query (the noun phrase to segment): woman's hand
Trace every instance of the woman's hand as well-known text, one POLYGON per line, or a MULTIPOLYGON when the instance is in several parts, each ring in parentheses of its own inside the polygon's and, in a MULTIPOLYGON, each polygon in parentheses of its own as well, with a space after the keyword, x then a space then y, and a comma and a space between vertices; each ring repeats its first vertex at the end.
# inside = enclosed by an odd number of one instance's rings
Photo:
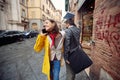
POLYGON ((46 34, 48 33, 43 33, 42 30, 40 34, 44 36, 48 35, 46 34))

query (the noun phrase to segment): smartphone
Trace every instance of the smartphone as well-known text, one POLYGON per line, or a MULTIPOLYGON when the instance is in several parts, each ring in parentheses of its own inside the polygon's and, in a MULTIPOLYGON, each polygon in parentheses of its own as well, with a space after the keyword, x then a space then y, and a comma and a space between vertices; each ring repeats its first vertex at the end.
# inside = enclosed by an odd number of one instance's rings
POLYGON ((42 33, 47 33, 46 29, 42 29, 42 33))

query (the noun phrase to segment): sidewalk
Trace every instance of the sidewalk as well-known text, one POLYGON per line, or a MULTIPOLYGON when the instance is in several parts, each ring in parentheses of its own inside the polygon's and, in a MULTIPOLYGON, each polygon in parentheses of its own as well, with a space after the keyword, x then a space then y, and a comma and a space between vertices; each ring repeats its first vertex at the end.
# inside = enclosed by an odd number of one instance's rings
MULTIPOLYGON (((35 38, 31 38, 33 39, 29 39, 24 41, 11 44, 0 47, 0 80, 47 80, 45 75, 41 72, 42 65, 44 53, 42 52, 39 54, 34 53, 33 48, 33 46, 35 42, 35 38)), ((86 73, 84 71, 76 75, 76 79, 74 80, 89 80, 89 79, 86 73)), ((61 66, 60 79, 61 80, 66 80, 66 73, 65 66, 63 66, 62 68, 61 66)))

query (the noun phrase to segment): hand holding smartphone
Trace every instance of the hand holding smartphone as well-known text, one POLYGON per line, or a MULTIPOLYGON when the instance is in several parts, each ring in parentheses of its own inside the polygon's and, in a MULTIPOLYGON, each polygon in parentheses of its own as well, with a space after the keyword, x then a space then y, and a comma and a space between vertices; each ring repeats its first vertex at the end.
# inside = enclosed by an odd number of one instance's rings
POLYGON ((42 33, 47 33, 46 29, 42 29, 42 33))

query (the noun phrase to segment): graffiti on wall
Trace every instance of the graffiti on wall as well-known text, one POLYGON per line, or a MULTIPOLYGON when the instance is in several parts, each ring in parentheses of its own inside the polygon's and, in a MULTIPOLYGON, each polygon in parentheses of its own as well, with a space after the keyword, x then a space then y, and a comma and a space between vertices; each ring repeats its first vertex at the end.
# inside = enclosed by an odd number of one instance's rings
POLYGON ((120 13, 114 14, 115 15, 110 14, 106 14, 105 16, 104 12, 105 8, 101 11, 101 15, 96 18, 95 27, 95 35, 96 33, 95 38, 101 40, 105 40, 109 46, 111 50, 111 53, 115 54, 119 56, 120 56, 120 13))

